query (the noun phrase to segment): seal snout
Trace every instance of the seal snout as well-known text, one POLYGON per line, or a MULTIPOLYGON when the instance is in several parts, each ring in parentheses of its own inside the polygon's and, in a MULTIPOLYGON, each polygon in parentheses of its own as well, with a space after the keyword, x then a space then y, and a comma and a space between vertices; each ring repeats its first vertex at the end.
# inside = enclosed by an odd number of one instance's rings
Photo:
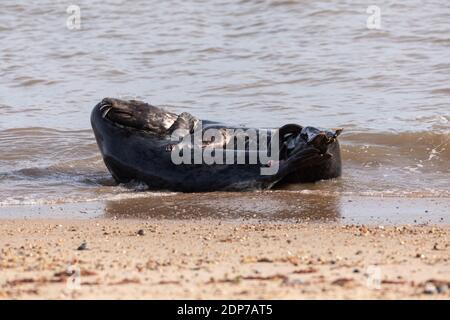
POLYGON ((104 98, 99 104, 98 106, 100 113, 101 111, 102 118, 105 118, 112 109, 113 108, 113 104, 111 102, 108 98, 104 98))
POLYGON ((95 108, 97 119, 109 122, 124 130, 132 130, 149 131, 155 133, 162 133, 166 132, 168 127, 177 119, 177 115, 166 111, 161 108, 156 107, 141 101, 135 100, 124 100, 112 98, 104 98, 95 108))
POLYGON ((320 151, 321 154, 325 154, 328 148, 328 145, 335 141, 335 137, 331 137, 325 132, 321 131, 310 140, 307 143, 313 146, 320 151))
POLYGON ((124 101, 117 99, 105 98, 97 105, 98 111, 101 115, 101 118, 106 119, 116 124, 131 127, 137 127, 140 121, 140 111, 136 102, 130 101, 124 101))
POLYGON ((113 120, 118 120, 119 123, 121 118, 127 118, 131 117, 134 111, 133 105, 129 103, 116 99, 106 98, 101 101, 99 105, 99 109, 102 114, 103 119, 104 118, 108 117, 108 119, 113 120))
POLYGON ((325 155, 330 145, 337 141, 337 137, 339 136, 343 129, 338 129, 334 131, 330 131, 320 130, 316 128, 306 127, 302 133, 308 145, 313 147, 318 150, 321 155, 325 155))

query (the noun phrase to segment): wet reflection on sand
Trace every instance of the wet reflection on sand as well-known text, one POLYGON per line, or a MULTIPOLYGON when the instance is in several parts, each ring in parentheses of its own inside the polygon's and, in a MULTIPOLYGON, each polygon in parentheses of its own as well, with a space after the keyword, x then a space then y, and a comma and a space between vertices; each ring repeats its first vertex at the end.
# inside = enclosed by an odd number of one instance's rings
POLYGON ((203 218, 240 219, 296 220, 331 221, 337 220, 340 216, 340 199, 336 196, 301 195, 297 193, 275 192, 244 193, 223 193, 219 192, 196 194, 176 194, 162 198, 145 198, 106 202, 104 212, 107 217, 115 216, 122 218, 127 218, 131 217, 140 218, 174 219, 196 219, 203 218))
POLYGON ((449 223, 450 202, 445 198, 369 197, 336 195, 315 193, 309 194, 293 191, 280 190, 272 191, 241 193, 224 193, 220 192, 189 194, 173 194, 162 197, 150 197, 109 201, 104 201, 103 214, 99 217, 119 219, 167 219, 171 220, 196 219, 247 220, 258 220, 278 222, 307 222, 357 224, 408 224, 449 223))

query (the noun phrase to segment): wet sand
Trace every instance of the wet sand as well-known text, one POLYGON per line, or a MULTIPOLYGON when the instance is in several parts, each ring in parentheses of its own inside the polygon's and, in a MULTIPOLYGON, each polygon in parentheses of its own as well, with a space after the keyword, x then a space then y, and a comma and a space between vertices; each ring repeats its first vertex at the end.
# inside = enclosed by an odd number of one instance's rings
POLYGON ((32 205, 0 206, 0 218, 16 219, 21 218, 33 219, 40 218, 83 219, 89 218, 124 219, 150 219, 187 220, 210 219, 241 221, 256 219, 267 221, 298 223, 299 222, 333 222, 349 224, 450 224, 450 202, 448 197, 428 197, 418 194, 413 197, 342 195, 317 190, 309 191, 268 190, 255 192, 220 192, 198 193, 164 193, 130 192, 125 199, 72 203, 59 203, 32 205))
POLYGON ((90 218, 86 219, 3 219, 0 224, 0 298, 63 299, 101 298, 112 299, 264 299, 298 299, 311 298, 340 299, 375 298, 450 299, 450 225, 348 225, 340 223, 298 222, 292 223, 261 220, 199 219, 195 220, 90 218))

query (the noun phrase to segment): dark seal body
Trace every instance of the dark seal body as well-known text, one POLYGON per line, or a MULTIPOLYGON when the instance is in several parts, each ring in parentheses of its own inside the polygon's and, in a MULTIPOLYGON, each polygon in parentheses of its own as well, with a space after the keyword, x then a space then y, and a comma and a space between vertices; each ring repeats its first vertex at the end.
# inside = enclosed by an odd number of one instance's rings
MULTIPOLYGON (((146 183, 150 189, 189 192, 228 190, 233 191, 244 190, 267 189, 279 184, 288 183, 310 182, 338 177, 341 173, 341 163, 339 145, 336 138, 340 132, 324 131, 311 127, 303 127, 296 125, 287 125, 277 129, 277 136, 271 139, 279 139, 280 150, 279 169, 274 175, 261 175, 261 168, 272 164, 174 164, 170 154, 175 142, 171 140, 171 135, 178 129, 183 129, 192 134, 201 122, 203 129, 214 128, 221 130, 230 127, 215 122, 198 120, 188 113, 175 114, 139 101, 128 101, 106 98, 92 110, 91 122, 99 148, 108 169, 117 182, 124 183, 132 180, 146 183)), ((202 141, 206 146, 219 141, 202 141)), ((249 150, 245 149, 235 151, 249 154, 249 150)))

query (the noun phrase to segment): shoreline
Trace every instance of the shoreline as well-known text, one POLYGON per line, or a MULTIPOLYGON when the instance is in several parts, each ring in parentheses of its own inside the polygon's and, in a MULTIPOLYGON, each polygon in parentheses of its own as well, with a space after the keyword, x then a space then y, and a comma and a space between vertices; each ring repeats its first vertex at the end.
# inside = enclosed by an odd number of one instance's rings
POLYGON ((215 219, 230 221, 247 221, 252 220, 270 222, 284 222, 288 223, 307 222, 339 223, 344 224, 393 225, 450 224, 450 202, 448 197, 381 197, 309 194, 285 191, 266 191, 262 192, 222 192, 200 193, 170 193, 163 196, 157 195, 151 195, 111 200, 83 202, 5 206, 0 206, 0 219, 90 219, 94 218, 117 219, 135 219, 140 220, 157 219, 182 220, 215 219))
POLYGON ((403 299, 450 299, 450 271, 448 267, 450 260, 450 224, 436 225, 373 226, 333 223, 282 223, 262 221, 244 221, 151 219, 147 220, 94 218, 90 219, 2 219, 0 226, 0 299, 228 299, 403 299))

